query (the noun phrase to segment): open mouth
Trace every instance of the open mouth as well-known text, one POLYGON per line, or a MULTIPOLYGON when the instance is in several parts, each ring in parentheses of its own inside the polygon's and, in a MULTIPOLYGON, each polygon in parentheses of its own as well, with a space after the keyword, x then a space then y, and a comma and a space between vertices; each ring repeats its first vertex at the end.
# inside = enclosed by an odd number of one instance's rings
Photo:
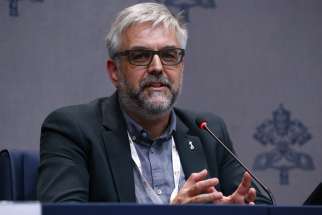
POLYGON ((159 89, 168 88, 168 85, 164 84, 160 82, 152 82, 150 83, 149 83, 144 87, 148 88, 159 89))

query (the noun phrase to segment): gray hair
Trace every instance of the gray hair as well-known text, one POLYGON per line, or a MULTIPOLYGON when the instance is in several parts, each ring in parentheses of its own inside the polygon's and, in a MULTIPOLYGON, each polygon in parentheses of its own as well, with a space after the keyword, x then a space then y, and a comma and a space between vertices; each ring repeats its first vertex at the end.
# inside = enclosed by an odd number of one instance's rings
POLYGON ((112 25, 110 30, 105 39, 106 43, 106 47, 108 48, 109 56, 112 57, 117 52, 121 42, 122 33, 132 25, 135 24, 147 22, 151 22, 153 28, 162 24, 167 28, 174 29, 176 33, 177 40, 179 41, 181 48, 185 49, 186 48, 188 33, 185 24, 181 15, 181 13, 174 15, 169 11, 167 7, 161 4, 155 3, 139 3, 124 9, 117 16, 112 25))

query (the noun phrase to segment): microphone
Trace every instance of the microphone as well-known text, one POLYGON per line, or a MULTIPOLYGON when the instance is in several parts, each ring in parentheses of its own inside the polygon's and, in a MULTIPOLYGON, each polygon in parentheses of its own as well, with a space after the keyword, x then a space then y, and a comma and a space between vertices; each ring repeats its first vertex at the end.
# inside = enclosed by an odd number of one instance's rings
POLYGON ((196 121, 196 123, 200 129, 206 130, 213 138, 219 142, 222 147, 239 163, 244 169, 244 170, 248 172, 251 176, 263 189, 268 195, 274 206, 275 204, 275 200, 273 196, 273 195, 268 187, 264 185, 264 183, 259 180, 243 163, 225 144, 209 129, 207 125, 207 121, 203 119, 197 118, 196 121))

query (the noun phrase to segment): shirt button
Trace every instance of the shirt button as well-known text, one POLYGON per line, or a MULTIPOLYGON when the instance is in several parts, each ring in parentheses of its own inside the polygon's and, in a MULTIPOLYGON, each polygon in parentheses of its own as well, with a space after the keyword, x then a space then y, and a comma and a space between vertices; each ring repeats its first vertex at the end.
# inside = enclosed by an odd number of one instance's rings
POLYGON ((161 189, 157 189, 157 194, 160 195, 162 194, 162 190, 161 189))
POLYGON ((132 136, 132 140, 135 141, 136 140, 136 136, 132 136))

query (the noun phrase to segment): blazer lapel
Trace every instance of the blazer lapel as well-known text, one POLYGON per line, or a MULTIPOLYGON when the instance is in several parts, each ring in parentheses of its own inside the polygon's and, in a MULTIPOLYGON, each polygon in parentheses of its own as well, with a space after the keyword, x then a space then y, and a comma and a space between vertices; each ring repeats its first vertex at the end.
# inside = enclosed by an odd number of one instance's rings
POLYGON ((186 180, 192 173, 197 172, 198 172, 204 169, 208 169, 206 158, 202 144, 198 136, 197 136, 190 134, 189 128, 177 117, 177 124, 176 131, 174 137, 176 146, 179 154, 182 167, 185 174, 185 175, 186 180))
POLYGON ((136 202, 135 192, 133 170, 133 166, 131 160, 131 154, 130 150, 129 141, 127 137, 127 132, 126 127, 121 111, 119 107, 117 95, 115 93, 103 106, 103 136, 105 148, 108 160, 110 163, 111 170, 113 175, 113 183, 115 184, 117 193, 121 202, 136 202))

